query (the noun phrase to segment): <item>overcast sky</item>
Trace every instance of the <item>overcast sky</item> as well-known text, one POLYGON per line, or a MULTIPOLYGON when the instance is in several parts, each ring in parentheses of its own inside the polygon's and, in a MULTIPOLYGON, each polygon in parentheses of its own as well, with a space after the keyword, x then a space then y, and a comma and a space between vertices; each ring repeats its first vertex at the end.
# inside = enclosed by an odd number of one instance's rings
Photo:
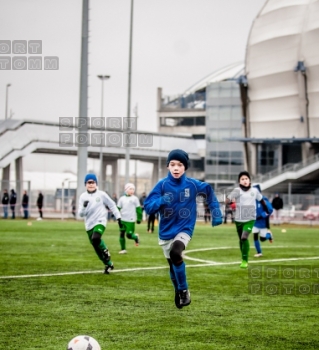
MULTIPOLYGON (((158 87, 162 87, 165 95, 181 94, 192 85, 211 73, 229 64, 244 61, 248 36, 253 21, 267 0, 134 0, 132 83, 131 108, 138 106, 138 130, 156 131, 156 96, 158 87)), ((8 109, 14 119, 27 119, 58 122, 60 117, 79 117, 79 94, 82 5, 82 0, 0 0, 0 24, 1 40, 42 40, 42 56, 59 56, 59 70, 23 70, 0 70, 0 119, 4 119, 5 107, 6 84, 10 83, 8 109)), ((110 75, 111 79, 104 83, 104 117, 127 117, 129 49, 130 0, 90 0, 89 89, 89 117, 101 117, 101 82, 96 76, 100 74, 110 75)))

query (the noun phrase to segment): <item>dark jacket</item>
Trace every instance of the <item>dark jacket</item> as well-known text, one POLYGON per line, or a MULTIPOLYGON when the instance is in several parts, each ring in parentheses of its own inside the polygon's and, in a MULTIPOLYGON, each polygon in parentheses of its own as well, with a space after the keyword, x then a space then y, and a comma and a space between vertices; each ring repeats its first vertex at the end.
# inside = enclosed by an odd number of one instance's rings
POLYGON ((10 205, 15 205, 17 200, 17 198, 16 194, 14 190, 11 190, 10 198, 9 201, 10 205))
POLYGON ((22 206, 23 208, 27 208, 28 207, 29 197, 27 194, 24 194, 22 198, 22 206))
POLYGON ((4 205, 8 205, 9 203, 9 195, 8 193, 4 193, 2 199, 2 204, 4 205))
POLYGON ((139 200, 140 201, 140 205, 143 209, 144 208, 144 204, 146 197, 146 195, 142 195, 144 196, 141 196, 139 200))
POLYGON ((41 193, 39 193, 39 195, 37 199, 37 206, 43 206, 43 194, 41 193))
POLYGON ((279 210, 283 208, 283 201, 281 197, 275 197, 272 201, 272 206, 275 210, 279 210))

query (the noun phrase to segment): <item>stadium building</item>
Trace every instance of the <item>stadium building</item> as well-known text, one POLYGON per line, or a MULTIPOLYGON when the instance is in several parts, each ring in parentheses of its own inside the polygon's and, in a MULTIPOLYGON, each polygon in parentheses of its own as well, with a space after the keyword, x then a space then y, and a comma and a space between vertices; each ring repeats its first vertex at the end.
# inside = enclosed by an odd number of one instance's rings
MULTIPOLYGON (((319 159, 319 0, 267 0, 254 21, 248 38, 245 62, 236 63, 217 70, 177 96, 164 96, 161 87, 157 93, 158 134, 152 133, 152 146, 138 145, 131 150, 131 159, 153 164, 152 184, 162 177, 166 168, 165 159, 170 149, 179 147, 189 152, 191 165, 188 174, 211 183, 215 189, 223 189, 236 184, 238 172, 246 168, 252 174, 254 182, 260 183, 263 190, 285 193, 318 193, 319 159)), ((57 137, 61 132, 59 124, 17 120, 7 120, 0 125, 0 166, 3 170, 1 187, 10 182, 10 164, 15 163, 16 172, 17 192, 21 192, 23 180, 23 157, 31 153, 39 153, 77 155, 77 146, 66 143, 62 148, 57 137)), ((118 146, 95 147, 91 144, 88 148, 88 157, 99 159, 102 152, 102 183, 106 183, 104 170, 107 164, 112 165, 111 191, 120 189, 117 175, 118 159, 125 159, 125 149, 118 146)), ((72 127, 69 137, 74 140, 78 129, 72 127)), ((98 131, 91 128, 88 132, 89 136, 98 131)), ((146 131, 142 137, 150 137, 146 131)))
POLYGON ((191 133, 196 139, 205 139, 205 143, 198 153, 202 158, 201 170, 205 179, 216 187, 224 187, 237 181, 236 176, 241 169, 248 169, 253 176, 255 181, 263 184, 263 190, 289 192, 293 183, 296 192, 316 191, 318 187, 319 163, 319 51, 318 47, 319 29, 319 0, 268 0, 263 7, 253 23, 248 40, 245 64, 235 64, 224 68, 205 78, 177 97, 162 97, 162 89, 158 89, 158 122, 160 131, 168 133, 191 133))
POLYGON ((162 97, 162 89, 158 89, 158 124, 159 132, 176 134, 189 133, 197 140, 201 140, 198 151, 201 159, 191 163, 191 169, 195 168, 199 173, 200 177, 213 184, 215 188, 233 184, 239 172, 244 166, 244 157, 243 146, 241 142, 228 142, 227 138, 242 136, 242 111, 240 95, 240 87, 237 81, 244 72, 244 63, 235 63, 219 70, 206 77, 194 85, 179 96, 167 97, 162 97))

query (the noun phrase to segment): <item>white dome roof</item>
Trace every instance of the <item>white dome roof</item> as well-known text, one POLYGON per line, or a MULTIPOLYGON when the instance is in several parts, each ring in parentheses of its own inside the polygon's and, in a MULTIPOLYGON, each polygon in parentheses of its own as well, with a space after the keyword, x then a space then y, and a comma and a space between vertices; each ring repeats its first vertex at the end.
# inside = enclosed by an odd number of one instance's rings
POLYGON ((248 81, 250 137, 310 137, 319 136, 319 0, 268 0, 256 18, 252 26, 248 44, 246 59, 246 73, 248 81))
POLYGON ((225 67, 222 68, 212 73, 193 85, 182 94, 185 96, 201 90, 211 83, 220 81, 237 79, 240 75, 244 74, 244 65, 243 61, 238 63, 234 63, 225 67))

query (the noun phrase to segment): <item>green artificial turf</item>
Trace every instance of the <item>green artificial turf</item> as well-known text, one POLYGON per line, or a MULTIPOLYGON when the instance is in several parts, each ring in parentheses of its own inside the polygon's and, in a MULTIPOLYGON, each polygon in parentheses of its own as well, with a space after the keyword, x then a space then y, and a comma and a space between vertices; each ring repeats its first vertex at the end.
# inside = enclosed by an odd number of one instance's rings
POLYGON ((103 265, 97 258, 84 230, 83 222, 66 221, 30 221, 32 225, 24 220, 0 220, 0 349, 13 350, 29 350, 34 349, 51 350, 66 349, 68 341, 77 335, 86 334, 92 336, 100 343, 102 350, 130 349, 147 350, 175 349, 317 349, 319 345, 318 321, 319 283, 319 228, 315 227, 285 225, 273 227, 274 243, 262 242, 263 258, 253 258, 254 252, 252 236, 249 269, 239 269, 240 254, 234 225, 230 224, 213 228, 209 225, 197 224, 194 236, 187 249, 185 259, 192 304, 180 310, 175 307, 173 288, 169 279, 168 266, 161 249, 157 243, 157 234, 146 233, 146 224, 136 225, 136 231, 140 234, 141 242, 140 247, 135 247, 133 241, 127 241, 127 255, 119 255, 118 229, 116 224, 110 222, 103 236, 111 253, 115 268, 110 275, 103 275, 103 265), (286 283, 294 286, 291 294, 287 294, 286 283), (284 274, 293 271, 293 277, 284 274), (257 292, 252 286, 259 286, 257 292))

